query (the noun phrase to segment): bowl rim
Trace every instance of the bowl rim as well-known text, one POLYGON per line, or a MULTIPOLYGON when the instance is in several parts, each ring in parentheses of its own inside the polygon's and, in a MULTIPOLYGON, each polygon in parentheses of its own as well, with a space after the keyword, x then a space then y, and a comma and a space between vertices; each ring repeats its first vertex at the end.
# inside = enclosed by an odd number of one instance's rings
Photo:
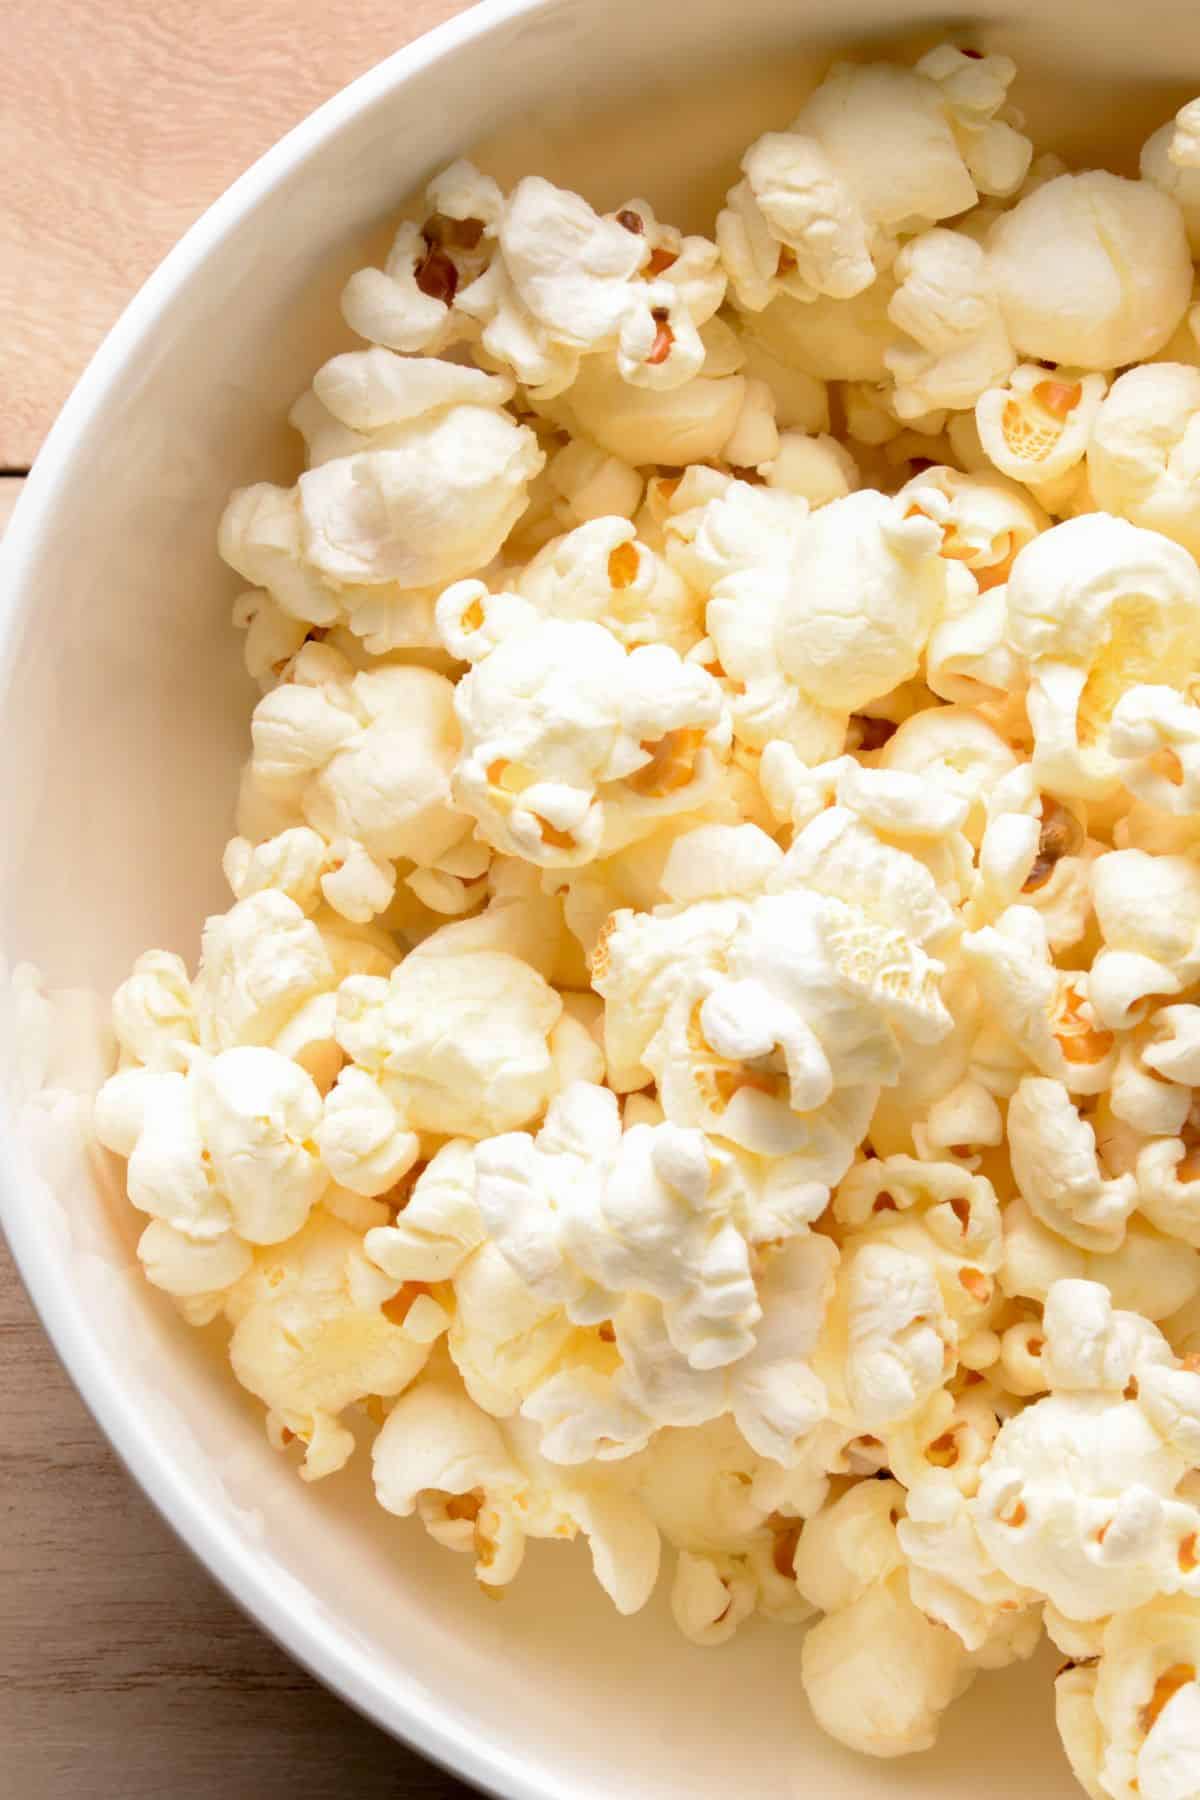
MULTIPOLYGON (((195 1494, 171 1455, 160 1450, 82 1316, 67 1303, 54 1260, 20 1202, 26 1182, 0 1132, 0 1220, 19 1274, 62 1365, 125 1468, 171 1529, 238 1606, 295 1660, 372 1723, 486 1793, 512 1800, 561 1800, 562 1789, 548 1774, 494 1741, 485 1741, 418 1680, 387 1681, 351 1631, 294 1605, 273 1585, 266 1565, 210 1504, 195 1494)), ((50 429, 18 499, 0 547, 0 666, 12 666, 16 634, 31 605, 28 579, 40 529, 52 513, 75 445, 127 370, 145 334, 219 243, 288 176, 326 146, 357 114, 419 79, 430 67, 523 16, 551 11, 557 0, 476 0, 474 4, 419 36, 350 82, 289 130, 204 210, 141 286, 100 343, 50 429)))

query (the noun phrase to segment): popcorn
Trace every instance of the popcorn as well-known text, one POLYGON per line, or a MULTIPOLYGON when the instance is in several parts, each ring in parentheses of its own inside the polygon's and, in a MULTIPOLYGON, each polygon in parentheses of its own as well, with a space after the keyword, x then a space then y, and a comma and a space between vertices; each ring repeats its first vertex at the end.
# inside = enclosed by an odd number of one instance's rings
POLYGON ((684 656, 704 636, 700 602, 666 561, 638 539, 633 525, 623 518, 601 516, 544 546, 523 571, 516 590, 548 618, 601 624, 629 650, 641 644, 664 643, 684 656))
POLYGON ((1193 274, 1182 215, 1174 201, 1146 182, 1129 181, 1103 171, 1061 175, 1033 190, 994 223, 987 238, 988 266, 1012 345, 1027 357, 1090 370, 1107 370, 1150 357, 1168 340, 1189 305, 1193 274))
POLYGON ((995 154, 998 136, 1009 129, 990 123, 1016 70, 1002 59, 991 59, 989 94, 977 78, 967 100, 969 78, 935 58, 911 72, 882 64, 836 64, 785 133, 769 133, 752 145, 741 161, 745 179, 732 190, 717 223, 717 241, 739 305, 759 313, 781 292, 800 300, 851 298, 871 286, 880 270, 891 262, 898 233, 966 210, 977 198, 977 183, 1001 182, 1006 193, 1018 186, 1025 169, 995 154))
POLYGON ((637 838, 666 814, 694 811, 710 793, 729 740, 721 692, 713 678, 660 642, 628 651, 598 623, 544 619, 527 603, 508 596, 481 596, 472 589, 451 588, 438 604, 442 633, 473 665, 454 694, 464 745, 452 779, 456 801, 477 820, 482 834, 494 847, 544 866, 571 866, 637 838), (474 631, 472 607, 483 616, 474 631))
POLYGON ((1177 363, 1159 362, 1126 371, 1116 380, 1096 414, 1087 448, 1087 473, 1097 505, 1136 524, 1162 533, 1195 555, 1200 549, 1200 504, 1194 491, 1200 463, 1200 369, 1177 363))
POLYGON ((754 1452, 789 1469, 802 1464, 828 1413, 824 1388, 810 1365, 832 1288, 837 1249, 821 1236, 798 1234, 764 1256, 757 1286, 762 1315, 752 1348, 731 1364, 698 1369, 670 1342, 662 1308, 646 1295, 631 1297, 614 1316, 615 1362, 584 1354, 532 1388, 521 1409, 524 1416, 542 1426, 541 1452, 554 1462, 624 1459, 644 1449, 657 1429, 667 1426, 701 1426, 729 1412, 754 1452))
POLYGON ((639 467, 655 463, 674 467, 720 457, 737 429, 747 398, 747 379, 739 373, 711 377, 702 371, 670 390, 634 386, 624 380, 614 361, 598 356, 586 360, 567 393, 551 407, 542 401, 542 409, 575 433, 588 438, 610 455, 639 467))
POLYGON ((953 1633, 927 1619, 912 1601, 896 1528, 902 1515, 903 1491, 896 1482, 863 1482, 804 1526, 797 1552, 797 1577, 802 1590, 827 1613, 804 1637, 800 1675, 818 1723, 835 1738, 864 1753, 882 1757, 907 1754, 934 1744, 942 1712, 971 1681, 964 1650, 953 1633))
POLYGON ((980 1322, 992 1300, 1001 1251, 999 1210, 990 1183, 950 1164, 925 1164, 902 1155, 855 1164, 841 1184, 834 1199, 834 1217, 845 1231, 837 1288, 815 1367, 829 1390, 834 1417, 878 1435, 916 1414, 941 1387, 953 1369, 960 1338, 980 1322))
POLYGON ((198 1043, 195 1001, 183 959, 167 951, 149 950, 137 958, 130 976, 115 992, 112 1009, 113 1027, 120 1049, 123 1064, 140 1064, 155 1069, 186 1069, 192 1047, 198 1043))
POLYGON ((888 307, 889 317, 902 334, 901 341, 885 354, 885 363, 896 384, 894 407, 899 420, 916 419, 942 408, 962 409, 974 405, 981 395, 1008 376, 1016 362, 982 248, 964 235, 938 228, 912 239, 901 249, 893 268, 899 284, 888 307))
POLYGON ((399 1281, 438 1282, 452 1278, 484 1240, 487 1231, 475 1200, 476 1176, 473 1145, 465 1140, 453 1140, 443 1145, 424 1166, 417 1165, 403 1205, 393 1222, 368 1231, 364 1240, 365 1254, 383 1270, 399 1281))
POLYGON ((1148 686, 1128 689, 1113 712, 1109 746, 1119 765, 1124 786, 1148 806, 1178 816, 1189 816, 1200 810, 1200 708, 1185 699, 1172 687, 1148 686))
POLYGON ((782 292, 765 310, 744 316, 741 325, 751 351, 763 350, 780 362, 822 381, 857 383, 883 382, 887 374, 885 356, 895 339, 895 330, 887 311, 896 285, 888 271, 878 276, 872 285, 850 299, 836 300, 822 298, 801 302, 782 292))
POLYGON ((361 448, 316 464, 289 491, 263 484, 235 493, 221 522, 219 545, 223 557, 247 580, 266 589, 283 610, 314 625, 328 626, 343 618, 377 652, 400 644, 429 643, 429 591, 482 567, 495 555, 525 506, 529 484, 544 462, 534 434, 501 410, 512 388, 497 377, 432 359, 405 359, 377 349, 334 358, 316 377, 315 391, 329 412, 361 434, 361 448))
POLYGON ((399 1116, 379 1084, 360 1068, 344 1068, 326 1099, 324 1114, 314 1136, 323 1163, 340 1186, 367 1197, 388 1193, 416 1162, 420 1147, 417 1135, 403 1127, 399 1116))
POLYGON ((411 220, 401 224, 383 270, 363 269, 352 276, 341 298, 344 320, 359 335, 397 351, 437 353, 461 336, 461 323, 454 316, 452 303, 459 286, 471 283, 490 258, 491 238, 484 235, 487 226, 494 226, 504 202, 498 186, 465 161, 457 161, 433 179, 426 191, 427 218, 423 228, 411 220))
POLYGON ((941 556, 961 563, 971 572, 981 595, 1007 581, 1014 557, 1050 523, 1045 514, 1020 490, 998 476, 962 475, 954 469, 936 466, 917 474, 899 490, 896 501, 907 503, 907 514, 931 518, 942 530, 941 556))
POLYGON ((309 1141, 322 1115, 321 1097, 308 1074, 272 1049, 247 1046, 228 1049, 212 1058, 196 1053, 185 1072, 133 1068, 111 1077, 97 1097, 95 1123, 100 1142, 128 1160, 127 1187, 131 1202, 185 1237, 203 1242, 222 1239, 230 1230, 252 1244, 278 1244, 299 1231, 329 1180, 309 1141))
POLYGON ((1089 978, 1089 994, 1100 1013, 1122 1027, 1136 1022, 1150 996, 1173 995, 1200 975, 1200 945, 1194 923, 1200 890, 1200 871, 1191 859, 1182 855, 1156 855, 1134 849, 1111 852, 1096 859, 1092 875, 1093 900, 1104 947, 1096 957, 1089 978))
POLYGON ((387 1511, 406 1517, 418 1512, 431 1536, 449 1549, 474 1554, 476 1579, 486 1588, 499 1589, 519 1571, 527 1538, 573 1539, 581 1530, 589 1538, 596 1577, 622 1614, 635 1613, 645 1604, 658 1576, 659 1534, 639 1501, 608 1476, 567 1476, 543 1462, 517 1427, 500 1425, 474 1405, 448 1372, 438 1369, 414 1384, 393 1408, 372 1449, 376 1496, 387 1511))
POLYGON ((450 957, 417 953, 405 960, 389 979, 378 976, 349 976, 338 989, 336 1036, 346 1055, 376 1081, 407 1130, 479 1138, 519 1126, 543 1111, 557 1083, 550 1039, 562 1016, 562 1000, 534 970, 507 953, 483 950, 450 957))
POLYGON ((1173 199, 1182 213, 1190 247, 1194 256, 1200 253, 1200 163, 1197 157, 1197 138, 1195 102, 1190 102, 1170 121, 1153 133, 1142 147, 1140 158, 1140 176, 1173 199))
POLYGON ((1107 1287, 1118 1305, 1157 1321, 1167 1319, 1190 1301, 1200 1287, 1200 1257, 1188 1254, 1175 1239, 1161 1235, 1136 1213, 1127 1222, 1125 1234, 1117 1251, 1085 1252, 1041 1223, 1022 1200, 1013 1201, 1004 1210, 1004 1257, 998 1278, 1005 1293, 1043 1301, 1056 1280, 1068 1279, 1090 1280, 1107 1287))
POLYGON ((141 955, 112 1001, 117 1061, 94 1106, 97 1142, 125 1160, 143 1273, 194 1326, 227 1325, 231 1365, 308 1481, 335 1472, 369 1438, 378 1503, 471 1560, 493 1594, 517 1576, 530 1540, 587 1538, 597 1580, 624 1615, 646 1605, 667 1551, 670 1612, 690 1643, 720 1645, 751 1617, 808 1623, 799 1672, 817 1720, 844 1743, 878 1757, 925 1749, 973 1676, 1031 1656, 1043 1625, 1068 1659, 1055 1693, 1068 1760, 1095 1800, 1195 1800, 1200 1734, 1200 548, 1192 419, 1200 416, 1200 100, 1148 140, 1139 182, 1034 155, 1010 106, 1011 61, 940 44, 911 68, 836 63, 791 124, 751 144, 710 239, 684 235, 638 197, 609 213, 531 173, 507 189, 462 160, 435 176, 380 267, 352 276, 342 312, 365 346, 324 363, 287 415, 306 452, 298 481, 238 489, 220 521, 219 551, 248 585, 231 605, 258 700, 223 867, 234 903, 206 921, 197 971, 166 949, 141 955))
POLYGON ((810 435, 797 431, 780 433, 778 448, 774 457, 760 465, 769 487, 782 490, 804 499, 814 509, 846 496, 860 486, 858 469, 851 454, 834 438, 826 434, 810 435))
POLYGON ((306 1446, 301 1475, 306 1480, 320 1479, 342 1467, 354 1449, 354 1436, 339 1420, 346 1408, 371 1396, 390 1397, 402 1392, 422 1369, 429 1355, 429 1343, 406 1327, 413 1301, 364 1259, 358 1234, 318 1209, 302 1232, 281 1247, 258 1253, 254 1266, 228 1298, 226 1310, 234 1326, 229 1352, 234 1373, 268 1408, 268 1430, 283 1444, 296 1437, 306 1446))
MULTIPOLYGON (((388 665, 355 674, 346 660, 324 646, 310 646, 295 661, 293 679, 267 695, 257 706, 252 723, 254 775, 261 784, 283 797, 331 847, 320 883, 323 892, 345 901, 349 876, 339 885, 337 865, 359 844, 386 884, 384 864, 403 858, 431 868, 464 839, 471 823, 451 800, 450 778, 459 746, 452 685, 445 677, 418 666, 388 665)), ((372 886, 365 866, 359 882, 363 904, 349 903, 359 916, 383 891, 372 886)))
POLYGON ((246 632, 243 655, 247 671, 263 692, 268 691, 282 679, 288 666, 307 638, 310 628, 306 621, 294 618, 279 607, 265 589, 255 588, 242 593, 234 603, 232 617, 235 627, 246 632))
POLYGON ((903 1041, 936 1042, 951 1024, 936 990, 941 967, 920 946, 945 928, 931 879, 912 858, 880 844, 842 808, 825 813, 802 833, 762 897, 748 901, 711 901, 649 915, 617 914, 593 961, 593 983, 606 999, 606 1043, 611 1081, 620 1091, 636 1088, 654 1075, 669 1119, 711 1131, 760 1153, 802 1155, 814 1182, 839 1180, 873 1106, 879 1084, 898 1079, 903 1041), (875 906, 861 903, 876 882, 875 906))
POLYGON ((1192 1599, 1159 1599, 1133 1612, 1116 1615, 1103 1627, 1096 1663, 1066 1666, 1055 1683, 1057 1722, 1075 1774, 1090 1794, 1122 1800, 1182 1800, 1194 1780, 1195 1759, 1200 1752, 1200 1687, 1195 1676, 1200 1656, 1200 1609, 1192 1599))
POLYGON ((1111 1251, 1120 1247, 1128 1217, 1137 1204, 1137 1183, 1128 1173, 1108 1180, 1101 1171, 1093 1128, 1079 1114, 1064 1083, 1042 1077, 1025 1076, 1009 1104, 1008 1141, 1014 1176, 1022 1196, 1036 1217, 1050 1229, 1085 1251, 1111 1251))
MULTIPOLYGON (((970 1652, 982 1652, 999 1629, 1011 1621, 1011 1615, 1035 1606, 1038 1594, 1015 1583, 997 1569, 986 1552, 970 1516, 968 1499, 952 1485, 927 1475, 907 1492, 904 1515, 896 1526, 896 1537, 908 1567, 909 1592, 914 1603, 927 1618, 947 1626, 970 1652)), ((1028 1641, 1017 1648, 1017 1656, 1031 1654, 1040 1636, 1040 1620, 1030 1611, 1028 1641)))
POLYGON ((1072 475, 1089 450, 1092 430, 1108 387, 1106 375, 1067 367, 1049 370, 1041 363, 1021 363, 1004 382, 982 392, 975 405, 975 420, 982 454, 1004 475, 1038 490, 1072 475))
POLYGON ((1187 553, 1162 536, 1101 514, 1091 514, 1050 528, 1016 555, 1007 589, 1008 631, 1012 647, 1030 663, 1029 716, 1034 730, 1034 774, 1044 788, 1064 797, 1103 799, 1114 791, 1120 776, 1108 743, 1114 708, 1128 689, 1145 684, 1176 685, 1200 652, 1200 573, 1187 553))
MULTIPOLYGON (((1152 1225, 1172 1239, 1182 1241, 1200 1250, 1200 1170, 1197 1166, 1190 1120, 1184 1120, 1179 1129, 1187 1135, 1171 1135, 1144 1146, 1138 1155, 1136 1173, 1139 1208, 1152 1225)), ((1182 1091, 1191 1100, 1190 1086, 1182 1091)))
POLYGON ((1010 1085, 1001 1070, 1031 1065, 1074 1093, 1093 1094, 1109 1086, 1117 1059, 1115 1037, 1099 1023, 1082 977, 1062 974, 1051 963, 1045 927, 1036 909, 1023 905, 1008 907, 995 924, 963 937, 962 952, 975 980, 985 1012, 987 1054, 978 1042, 974 1054, 981 1066, 987 1061, 997 1086, 1010 1085))
POLYGON ((619 1334, 625 1295, 651 1296, 661 1304, 663 1327, 673 1347, 694 1369, 707 1370, 733 1364, 753 1348, 760 1309, 752 1265, 753 1246, 800 1233, 825 1205, 826 1190, 780 1160, 758 1169, 750 1159, 709 1145, 700 1133, 665 1124, 636 1126, 622 1134, 617 1099, 608 1090, 579 1082, 553 1100, 537 1139, 524 1134, 488 1139, 476 1152, 477 1204, 491 1238, 534 1294, 562 1305, 574 1324, 596 1326, 612 1319, 619 1334))
POLYGON ((793 566, 729 575, 717 583, 706 620, 724 669, 744 689, 733 700, 734 731, 743 742, 759 748, 772 738, 785 738, 806 761, 838 753, 845 716, 915 674, 924 642, 963 576, 937 555, 941 535, 927 518, 907 518, 898 502, 865 490, 820 508, 801 533, 793 566))
POLYGON ((1045 1333, 1048 1368, 1058 1376, 1051 1393, 1011 1419, 1001 1429, 970 1510, 977 1529, 998 1568, 1016 1582, 1044 1593, 1068 1619, 1096 1619, 1175 1591, 1200 1596, 1200 1575, 1183 1547, 1200 1525, 1196 1506, 1175 1497, 1194 1443, 1200 1443, 1200 1377, 1177 1366, 1165 1342, 1147 1321, 1114 1312, 1109 1294, 1093 1284, 1065 1282, 1052 1287, 1047 1299, 1045 1333))

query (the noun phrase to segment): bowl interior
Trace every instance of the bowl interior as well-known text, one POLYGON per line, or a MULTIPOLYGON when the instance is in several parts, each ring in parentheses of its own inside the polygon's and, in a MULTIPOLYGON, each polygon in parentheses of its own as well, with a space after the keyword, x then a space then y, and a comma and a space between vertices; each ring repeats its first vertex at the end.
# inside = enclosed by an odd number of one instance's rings
MULTIPOLYGON (((336 301, 347 273, 384 249, 397 204, 437 166, 471 148, 502 178, 533 169, 582 190, 602 208, 641 193, 681 225, 705 228, 748 140, 787 121, 832 51, 890 34, 894 0, 859 0, 832 15, 809 0, 699 0, 648 7, 637 0, 553 0, 542 6, 485 5, 366 79, 275 151, 185 241, 106 346, 53 436, 4 548, 6 646, 0 692, 10 777, 0 790, 0 903, 4 1221, 36 1300, 84 1394, 151 1495, 262 1622, 357 1703, 503 1794, 598 1799, 754 1793, 769 1800, 815 1789, 824 1797, 1061 1795, 1072 1785, 1055 1743, 1047 1662, 982 1680, 952 1714, 936 1752, 887 1767, 854 1759, 815 1731, 799 1687, 796 1635, 759 1625, 721 1652, 699 1652, 678 1639, 662 1601, 633 1621, 619 1620, 590 1579, 583 1550, 538 1547, 500 1606, 479 1598, 467 1567, 373 1505, 363 1456, 341 1476, 308 1490, 266 1445, 256 1409, 231 1381, 212 1334, 190 1334, 131 1267, 138 1226, 110 1169, 87 1147, 87 1098, 104 1069, 106 997, 141 947, 163 944, 194 960, 203 915, 229 903, 218 870, 252 698, 227 610, 238 585, 214 555, 215 525, 229 488, 251 478, 291 478, 299 460, 280 421, 319 361, 350 343, 336 301)), ((969 15, 918 0, 907 9, 920 45, 953 17, 1022 64, 1020 95, 1041 144, 1130 166, 1143 135, 1196 90, 1200 41, 1173 0, 982 4, 969 15)))

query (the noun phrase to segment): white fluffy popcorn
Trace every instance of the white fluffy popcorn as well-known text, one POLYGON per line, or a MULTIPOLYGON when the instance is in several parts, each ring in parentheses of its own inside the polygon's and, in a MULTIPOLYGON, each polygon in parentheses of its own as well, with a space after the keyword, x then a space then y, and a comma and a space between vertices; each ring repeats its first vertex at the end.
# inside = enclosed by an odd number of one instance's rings
POLYGON ((234 904, 205 921, 198 966, 165 948, 140 955, 112 1001, 115 1069, 94 1106, 98 1144, 124 1160, 141 1268, 190 1324, 229 1332, 230 1364, 311 1481, 371 1442, 377 1502, 461 1554, 494 1596, 518 1575, 529 1540, 588 1540, 595 1577, 622 1614, 642 1609, 657 1581, 687 1641, 716 1649, 753 1618, 809 1624, 798 1672, 817 1720, 843 1743, 880 1757, 929 1748, 946 1708, 976 1675, 1031 1656, 1043 1624, 1070 1661, 1055 1689, 1068 1760, 1094 1800, 1195 1800, 1200 1742, 1200 866, 1200 286, 1200 101, 1149 138, 1137 182, 1033 154, 1004 56, 940 44, 912 67, 836 62, 791 123, 753 142, 710 236, 685 234, 637 197, 610 212, 532 172, 499 182, 462 160, 433 177, 385 260, 347 284, 342 314, 366 345, 323 364, 287 415, 305 450, 298 481, 240 488, 222 516, 218 548, 248 587, 229 601, 258 698, 224 868, 234 904))
POLYGON ((1159 531, 1194 554, 1200 551, 1200 501, 1197 497, 1197 478, 1200 473, 1200 369, 1176 363, 1159 362, 1128 370, 1116 380, 1097 412, 1086 451, 1088 477, 1097 506, 1141 526, 1159 531))
POLYGON ((1034 772, 1045 788, 1068 797, 1101 799, 1112 792, 1120 777, 1108 745, 1113 710, 1129 688, 1146 684, 1181 685, 1200 654, 1200 573, 1190 555, 1166 538, 1101 512, 1064 522, 1043 533, 1017 555, 1007 587, 1008 639, 1030 667, 1029 714, 1035 737, 1034 772))
POLYGON ((229 1356, 236 1376, 268 1409, 268 1430, 280 1447, 296 1437, 306 1446, 302 1474, 311 1481, 338 1470, 353 1451, 355 1438, 339 1417, 349 1406, 377 1397, 384 1400, 401 1392, 425 1366, 430 1348, 428 1332, 409 1326, 413 1310, 419 1303, 364 1258, 359 1233, 318 1209, 303 1230, 285 1244, 257 1252, 254 1265, 226 1298, 226 1311, 234 1327, 229 1356))
POLYGON ((103 1144, 128 1160, 127 1184, 131 1202, 183 1235, 201 1241, 219 1239, 230 1230, 252 1244, 275 1244, 299 1231, 329 1180, 309 1139, 322 1120, 322 1098, 308 1075, 288 1058, 271 1049, 248 1046, 190 1058, 187 1072, 133 1067, 110 1078, 96 1102, 96 1130, 103 1144))
MULTIPOLYGON (((401 859, 432 868, 470 832, 470 819, 453 805, 450 779, 461 741, 454 711, 454 689, 448 678, 422 666, 386 665, 359 672, 326 645, 310 645, 294 660, 292 678, 261 699, 252 720, 253 756, 250 769, 259 786, 302 817, 329 845, 319 886, 333 904, 349 904, 337 880, 348 859, 339 846, 360 846, 372 862, 380 865, 401 859)), ((375 897, 368 889, 356 911, 362 913, 375 897)))
POLYGON ((1151 136, 1141 148, 1140 175, 1174 200, 1182 212, 1190 246, 1194 255, 1200 252, 1200 144, 1196 103, 1192 101, 1151 136))
POLYGON ((414 953, 389 978, 351 975, 339 988, 336 1033, 339 1044, 356 1067, 373 1077, 407 1130, 452 1136, 482 1137, 521 1125, 544 1109, 558 1082, 550 1039, 562 1016, 562 1000, 535 970, 508 953, 482 950, 453 957, 414 953))
POLYGON ((376 650, 429 641, 429 590, 484 566, 496 553, 525 506, 528 486, 545 460, 534 435, 502 409, 512 384, 478 371, 434 359, 406 359, 379 348, 335 358, 317 376, 314 389, 323 407, 358 437, 359 444, 308 469, 291 490, 261 484, 235 493, 221 522, 220 553, 246 579, 266 589, 283 610, 320 627, 343 619, 376 650))
POLYGON ((1061 1282, 1049 1291, 1044 1328, 1048 1371, 1053 1371, 1053 1391, 1004 1424, 971 1507, 978 1531, 997 1566, 1011 1578, 1048 1596, 1068 1619, 1093 1620, 1174 1592, 1200 1597, 1200 1567, 1191 1554, 1200 1520, 1196 1506, 1176 1495, 1200 1439, 1200 1377, 1177 1363, 1161 1335, 1143 1318, 1114 1311, 1107 1291, 1088 1282, 1061 1282))
POLYGON ((1036 490, 1072 474, 1089 450, 1090 435, 1108 386, 1105 374, 1068 368, 1048 369, 1041 363, 1021 363, 1003 384, 988 388, 975 403, 975 420, 982 451, 999 472, 1036 490))
POLYGON ((618 516, 598 517, 544 546, 525 568, 516 590, 548 618, 587 621, 602 625, 630 650, 640 644, 663 643, 685 655, 703 636, 701 601, 662 557, 638 539, 633 524, 618 516))
POLYGON ((1015 70, 1004 58, 990 58, 986 69, 974 70, 948 45, 910 72, 884 64, 836 64, 785 133, 770 133, 751 146, 742 159, 743 180, 732 190, 717 223, 717 241, 739 305, 758 313, 780 293, 804 301, 825 297, 844 301, 864 291, 893 259, 899 233, 967 210, 980 192, 1009 193, 1019 185, 1028 162, 1028 145, 1017 149, 1016 134, 994 120, 1015 70))
POLYGON ((1056 1679, 1056 1706, 1059 1728, 1075 1774, 1087 1791, 1103 1800, 1182 1800, 1195 1789, 1195 1766, 1200 1753, 1200 1607, 1193 1598, 1157 1599, 1133 1612, 1117 1614, 1103 1628, 1094 1658, 1081 1663, 1069 1663, 1056 1679))
POLYGON ((824 1206, 826 1190, 782 1158, 763 1167, 729 1149, 712 1148, 700 1132, 669 1125, 637 1125, 623 1133, 615 1094, 578 1082, 553 1101, 537 1139, 522 1134, 490 1139, 476 1153, 476 1199, 488 1234, 534 1293, 561 1304, 574 1324, 595 1326, 612 1319, 620 1331, 620 1308, 630 1294, 657 1299, 670 1345, 697 1370, 732 1364, 751 1350, 762 1311, 755 1289, 754 1246, 801 1233, 824 1206))
POLYGON ((974 405, 984 392, 1006 379, 1016 362, 983 249, 969 237, 939 227, 906 243, 893 265, 898 284, 889 306, 889 317, 902 335, 897 345, 886 353, 885 363, 895 383, 894 408, 899 420, 915 420, 943 408, 963 409, 974 405))
POLYGON ((827 1615, 806 1636, 800 1665, 804 1689, 818 1722, 836 1738, 867 1754, 887 1758, 932 1746, 943 1711, 971 1680, 963 1646, 951 1631, 931 1622, 912 1601, 897 1529, 903 1516, 905 1495, 898 1482, 867 1481, 847 1492, 804 1526, 796 1551, 796 1572, 801 1591, 827 1615))
POLYGON ((498 849, 544 866, 575 866, 643 835, 665 816, 697 810, 714 787, 730 736, 721 690, 712 675, 662 643, 644 643, 629 651, 600 623, 546 618, 518 596, 487 594, 465 584, 446 591, 437 611, 445 642, 472 664, 454 696, 463 742, 452 783, 457 802, 475 818, 485 839, 498 849))
POLYGON ((731 705, 735 734, 756 749, 775 737, 789 741, 806 760, 818 761, 839 751, 846 716, 916 674, 924 639, 968 578, 939 555, 941 534, 930 519, 907 515, 900 502, 863 490, 823 507, 802 527, 791 563, 731 572, 716 582, 707 612, 708 629, 726 673, 740 686, 731 705))
POLYGON ((1169 340, 1189 304, 1192 284, 1191 261, 1182 214, 1174 201, 1146 182, 1129 181, 1103 171, 1062 175, 1036 188, 996 221, 987 238, 988 267, 1012 345, 1025 356, 1090 370, 1108 370, 1151 356, 1169 340))
POLYGON ((373 1470, 377 1497, 386 1510, 404 1517, 418 1512, 431 1536, 444 1547, 474 1555, 476 1579, 486 1588, 502 1588, 518 1573, 527 1538, 572 1539, 581 1531, 589 1540, 596 1577, 622 1614, 638 1612, 655 1584, 659 1563, 659 1533, 635 1493, 613 1473, 568 1473, 543 1461, 519 1423, 500 1423, 478 1408, 446 1369, 438 1368, 412 1386, 394 1407, 373 1448, 373 1470))

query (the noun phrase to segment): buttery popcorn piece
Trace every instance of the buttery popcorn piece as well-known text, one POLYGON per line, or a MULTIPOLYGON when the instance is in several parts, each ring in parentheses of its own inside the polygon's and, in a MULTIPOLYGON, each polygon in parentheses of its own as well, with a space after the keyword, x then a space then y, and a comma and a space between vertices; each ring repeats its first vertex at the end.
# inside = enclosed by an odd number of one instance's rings
POLYGON ((988 268, 1011 342, 1026 357, 1102 372, 1150 357, 1167 342, 1189 305, 1192 281, 1191 261, 1182 215, 1176 202, 1146 182, 1130 181, 1104 171, 1062 175, 1036 188, 996 221, 987 237, 988 268))

